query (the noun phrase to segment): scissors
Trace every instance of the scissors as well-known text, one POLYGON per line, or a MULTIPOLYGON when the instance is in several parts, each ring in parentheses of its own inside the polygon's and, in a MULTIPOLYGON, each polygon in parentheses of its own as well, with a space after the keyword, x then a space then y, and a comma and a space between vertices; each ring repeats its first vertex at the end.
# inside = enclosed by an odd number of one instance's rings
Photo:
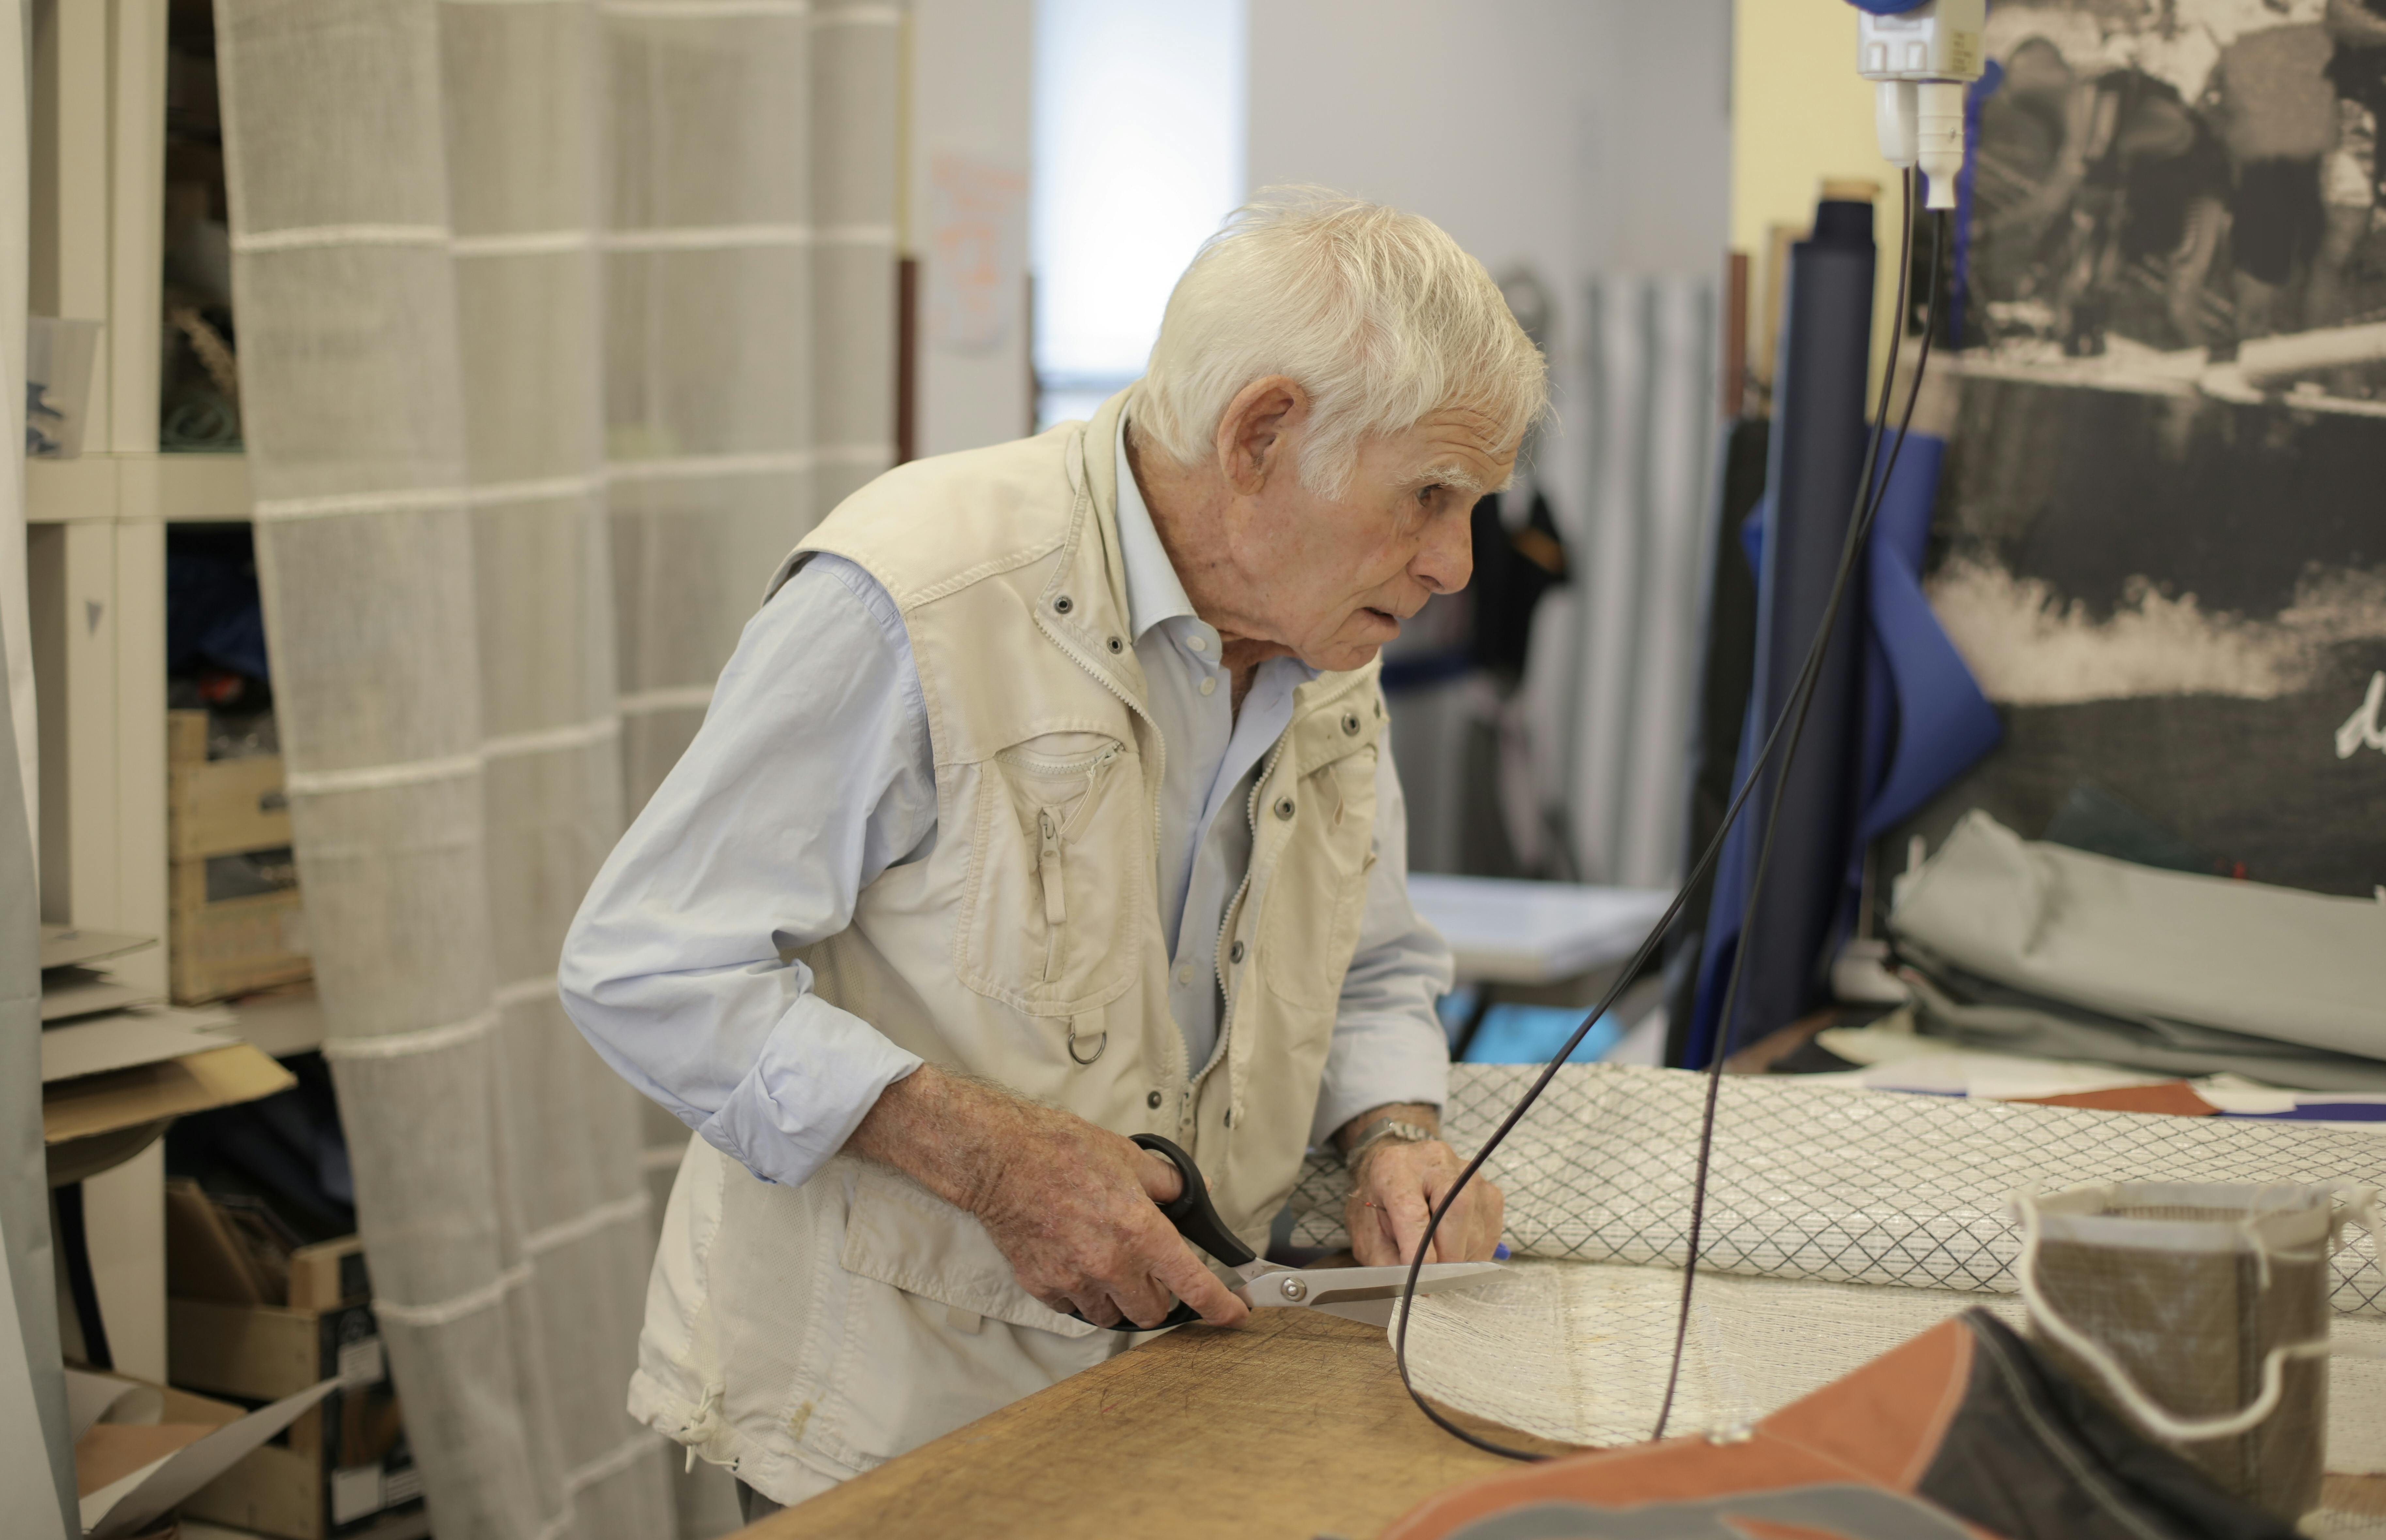
MULTIPOLYGON (((1206 1183, 1191 1157, 1172 1142, 1157 1134, 1135 1134, 1132 1142, 1168 1159, 1181 1174, 1179 1196, 1158 1207, 1184 1237, 1240 1275, 1244 1283, 1232 1290, 1254 1308, 1289 1307, 1319 1310, 1383 1328, 1390 1325, 1410 1271, 1406 1265, 1300 1271, 1264 1260, 1241 1243, 1218 1217, 1208 1197, 1206 1183)), ((1505 1271, 1494 1261, 1425 1264, 1420 1271, 1415 1292, 1422 1296, 1505 1271)), ((1164 1329, 1200 1321, 1199 1313, 1180 1301, 1162 1323, 1149 1328, 1124 1321, 1111 1329, 1133 1333, 1164 1329)))

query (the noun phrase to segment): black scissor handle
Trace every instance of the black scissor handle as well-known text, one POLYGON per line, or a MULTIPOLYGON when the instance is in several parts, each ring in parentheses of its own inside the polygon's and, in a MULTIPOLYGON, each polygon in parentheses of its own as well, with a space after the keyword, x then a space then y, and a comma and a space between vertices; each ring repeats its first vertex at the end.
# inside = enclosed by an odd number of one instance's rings
POLYGON ((1257 1259, 1256 1255, 1224 1225, 1208 1198, 1206 1180, 1191 1158, 1175 1144, 1158 1134, 1144 1133, 1132 1136, 1132 1142, 1166 1158, 1177 1169, 1182 1182, 1179 1196, 1159 1207, 1182 1235, 1224 1265, 1239 1268, 1257 1259))
MULTIPOLYGON (((1184 1237, 1228 1267, 1240 1267, 1256 1259, 1256 1255, 1224 1225, 1209 1200, 1206 1183, 1193 1158, 1172 1141, 1154 1133, 1133 1134, 1131 1142, 1169 1160, 1180 1174, 1181 1189, 1177 1198, 1157 1206, 1184 1237)), ((1156 1326, 1145 1327, 1125 1320, 1110 1329, 1130 1334, 1192 1323, 1202 1319, 1198 1311, 1180 1300, 1165 1319, 1156 1326)), ((1075 1319, 1085 1319, 1073 1308, 1065 1313, 1075 1319)))

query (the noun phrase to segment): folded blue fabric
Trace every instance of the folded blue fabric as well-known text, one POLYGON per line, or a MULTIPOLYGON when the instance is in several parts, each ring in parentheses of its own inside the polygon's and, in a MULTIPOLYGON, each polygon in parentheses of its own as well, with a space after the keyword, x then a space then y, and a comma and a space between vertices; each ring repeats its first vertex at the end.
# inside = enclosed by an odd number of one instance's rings
MULTIPOLYGON (((1856 829, 1840 893, 1813 895, 1814 901, 1840 910, 1842 935, 1852 914, 1865 845, 1910 816, 2000 742, 2003 723, 1931 610, 1920 576, 1947 444, 1940 436, 1911 433, 1886 478, 1864 566, 1865 650, 1860 704, 1860 783, 1854 793, 1856 829)), ((1683 1065, 1704 1067, 1718 1032, 1723 985, 1737 946, 1764 809, 1752 806, 1733 828, 1719 860, 1700 963, 1698 991, 1683 1065)), ((1754 752, 1772 726, 1761 700, 1751 700, 1734 785, 1745 783, 1754 752)), ((1742 545, 1759 572, 1771 504, 1769 494, 1742 528, 1742 545)), ((1748 1020, 1751 1008, 1744 1001, 1739 1020, 1748 1020)))

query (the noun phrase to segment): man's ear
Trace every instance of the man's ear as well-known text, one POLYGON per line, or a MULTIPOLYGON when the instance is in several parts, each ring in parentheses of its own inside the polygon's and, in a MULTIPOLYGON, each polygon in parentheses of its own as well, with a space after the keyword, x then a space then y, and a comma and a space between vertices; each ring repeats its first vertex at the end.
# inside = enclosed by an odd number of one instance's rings
POLYGON ((1214 448, 1223 477, 1237 495, 1255 495, 1262 490, 1270 476, 1289 470, 1293 432, 1305 422, 1312 406, 1307 393, 1289 378, 1275 374, 1253 382, 1237 393, 1220 418, 1214 448))

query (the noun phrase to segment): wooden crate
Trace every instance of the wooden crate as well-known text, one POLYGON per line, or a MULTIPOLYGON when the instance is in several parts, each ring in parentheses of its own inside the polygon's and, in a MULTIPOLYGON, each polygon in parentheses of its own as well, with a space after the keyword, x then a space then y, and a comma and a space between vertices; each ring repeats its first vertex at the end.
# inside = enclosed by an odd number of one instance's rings
POLYGON ((370 1532, 390 1510, 419 1510, 421 1491, 370 1304, 315 1310, 172 1298, 169 1302, 169 1367, 172 1383, 251 1401, 272 1401, 335 1375, 343 1383, 324 1403, 302 1415, 284 1438, 254 1451, 182 1505, 182 1514, 293 1540, 322 1540, 370 1532))
POLYGON ((207 870, 209 861, 289 846, 293 838, 279 755, 210 761, 207 757, 207 714, 200 709, 169 711, 169 978, 170 996, 178 1004, 197 1004, 310 978, 302 902, 296 887, 209 900, 207 870))
POLYGON ((170 880, 170 992, 177 1004, 196 1004, 306 979, 312 975, 300 893, 297 888, 208 902, 206 858, 173 861, 170 880))
POLYGON ((193 710, 169 712, 169 833, 170 859, 179 861, 291 845, 293 838, 281 756, 262 756, 210 761, 206 757, 207 712, 193 710))

